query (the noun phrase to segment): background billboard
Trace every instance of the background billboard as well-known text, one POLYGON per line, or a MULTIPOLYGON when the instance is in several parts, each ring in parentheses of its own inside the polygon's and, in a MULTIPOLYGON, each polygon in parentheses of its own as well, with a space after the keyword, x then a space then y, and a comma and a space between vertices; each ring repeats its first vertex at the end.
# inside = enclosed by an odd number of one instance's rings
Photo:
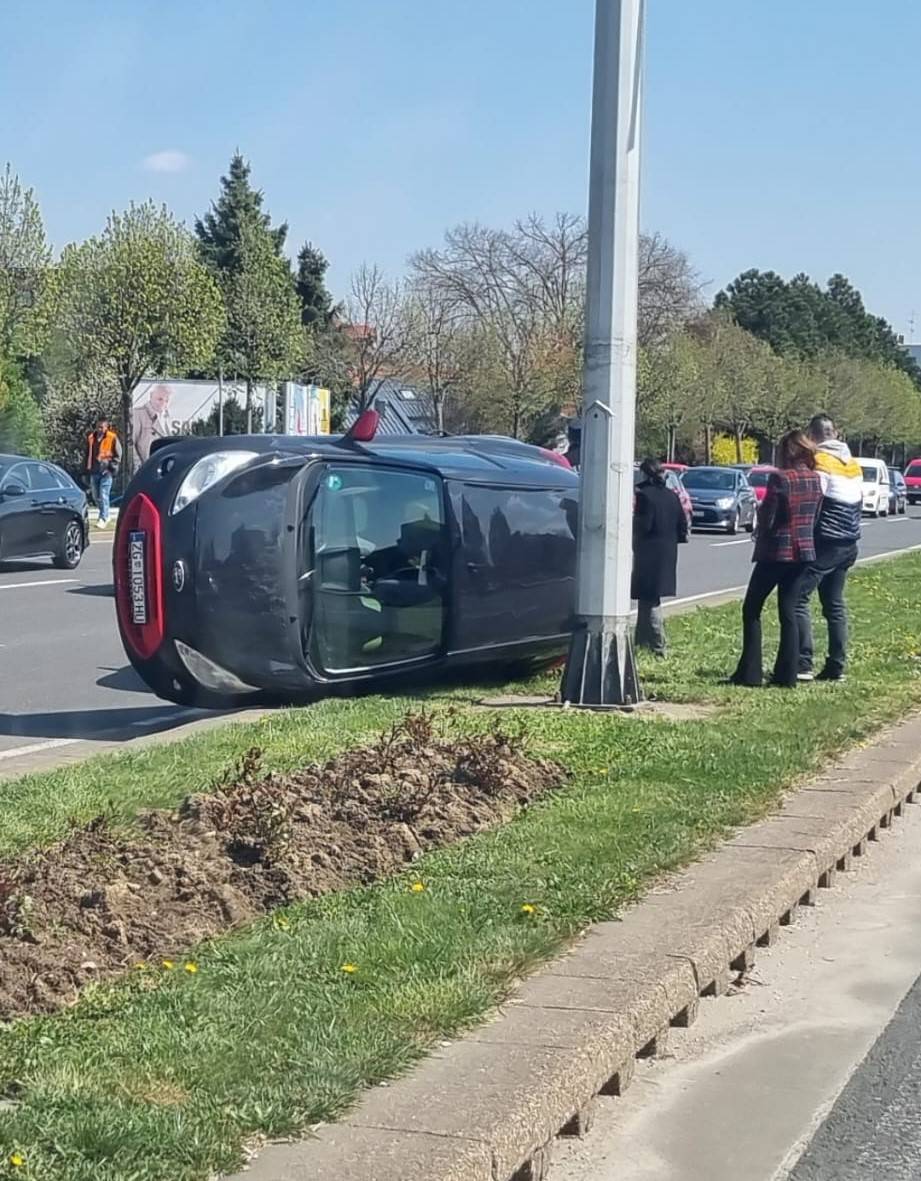
MULTIPOLYGON (((217 380, 195 381, 162 379, 141 381, 135 388, 133 396, 134 437, 129 442, 134 452, 135 466, 143 463, 149 455, 151 443, 157 438, 178 436, 191 433, 193 423, 208 417, 219 402, 219 386, 217 380)), ((225 403, 232 396, 243 406, 246 398, 245 383, 225 380, 223 386, 225 403)), ((253 404, 265 412, 266 388, 261 386, 254 390, 253 404)), ((274 425, 273 409, 270 404, 268 419, 263 413, 263 421, 274 425)))

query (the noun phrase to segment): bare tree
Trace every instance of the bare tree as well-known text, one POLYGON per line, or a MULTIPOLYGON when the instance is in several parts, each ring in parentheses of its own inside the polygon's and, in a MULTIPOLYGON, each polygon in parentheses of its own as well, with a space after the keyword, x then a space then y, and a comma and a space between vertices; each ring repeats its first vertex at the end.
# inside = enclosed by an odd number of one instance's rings
POLYGON ((408 332, 407 358, 412 368, 421 375, 434 407, 438 432, 445 431, 445 404, 449 395, 474 365, 471 348, 471 334, 465 327, 462 309, 455 298, 441 287, 420 278, 412 282, 407 290, 405 313, 408 332))
POLYGON ((396 373, 408 354, 410 335, 402 289, 400 283, 389 283, 380 268, 364 264, 352 276, 346 305, 347 325, 346 330, 350 343, 350 370, 357 397, 359 413, 371 406, 383 382, 396 373))
POLYGON ((657 345, 673 332, 682 328, 700 309, 701 281, 685 254, 671 245, 661 234, 641 235, 639 253, 639 315, 638 336, 641 346, 657 345))

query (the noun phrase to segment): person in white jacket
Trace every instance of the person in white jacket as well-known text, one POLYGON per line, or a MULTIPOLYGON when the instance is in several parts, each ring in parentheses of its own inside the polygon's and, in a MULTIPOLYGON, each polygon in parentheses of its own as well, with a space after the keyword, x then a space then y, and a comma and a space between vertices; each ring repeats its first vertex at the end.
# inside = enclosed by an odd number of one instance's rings
POLYGON ((808 567, 802 586, 797 611, 800 646, 798 679, 803 680, 841 681, 845 676, 848 636, 848 616, 844 592, 848 574, 857 559, 861 531, 862 493, 862 471, 845 442, 838 439, 833 420, 821 413, 810 421, 806 432, 817 446, 816 469, 822 482, 823 498, 816 521, 815 536, 816 559, 808 567), (809 599, 817 589, 828 629, 828 654, 823 668, 818 674, 814 673, 814 646, 809 599))

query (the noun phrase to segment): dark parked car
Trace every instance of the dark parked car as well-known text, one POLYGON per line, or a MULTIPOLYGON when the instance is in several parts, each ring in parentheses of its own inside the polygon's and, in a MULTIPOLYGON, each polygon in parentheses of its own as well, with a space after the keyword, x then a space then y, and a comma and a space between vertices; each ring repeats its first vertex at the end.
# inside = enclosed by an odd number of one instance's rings
POLYGON ((907 513, 908 489, 904 475, 898 469, 889 468, 890 481, 889 502, 889 514, 903 514, 907 513))
POLYGON ((49 556, 57 568, 76 569, 90 540, 86 495, 63 470, 50 463, 20 456, 0 454, 0 560, 49 556))
POLYGON ((696 527, 721 529, 734 535, 741 527, 752 533, 755 525, 757 505, 755 494, 744 472, 732 467, 703 466, 688 469, 682 476, 682 482, 692 501, 693 522, 696 527))
POLYGON ((262 436, 169 440, 155 450, 127 488, 118 521, 113 557, 118 621, 124 645, 133 666, 156 693, 172 701, 218 707, 258 700, 296 700, 341 687, 462 665, 500 666, 550 662, 565 653, 573 621, 578 478, 565 461, 535 447, 503 439, 402 437, 372 441, 262 436))

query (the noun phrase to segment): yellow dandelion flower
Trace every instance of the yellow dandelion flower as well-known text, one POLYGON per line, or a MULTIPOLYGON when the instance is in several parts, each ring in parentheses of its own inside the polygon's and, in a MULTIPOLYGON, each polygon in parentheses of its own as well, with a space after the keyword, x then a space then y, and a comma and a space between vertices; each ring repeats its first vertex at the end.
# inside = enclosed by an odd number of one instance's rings
POLYGON ((25 1160, 23 1156, 17 1152, 15 1152, 10 1155, 9 1160, 10 1165, 15 1168, 20 1168, 24 1166, 25 1160))
POLYGON ((410 887, 410 891, 414 893, 419 893, 424 892, 426 888, 425 884, 421 881, 414 881, 410 887))
POLYGON ((358 970, 358 965, 351 963, 344 963, 341 967, 341 971, 349 975, 355 974, 358 970))
POLYGON ((536 912, 537 908, 532 904, 526 903, 521 906, 521 912, 528 916, 533 916, 536 912))
POLYGON ((175 963, 171 960, 166 959, 162 961, 162 968, 168 971, 174 970, 175 963))
POLYGON ((189 961, 184 964, 184 970, 190 974, 194 974, 198 972, 198 966, 195 962, 189 961))
POLYGON ((146 964, 142 962, 139 962, 134 965, 135 970, 142 971, 146 969, 146 964))
POLYGON ((288 919, 283 916, 277 916, 275 920, 275 926, 281 930, 286 930, 290 928, 290 923, 288 919))

